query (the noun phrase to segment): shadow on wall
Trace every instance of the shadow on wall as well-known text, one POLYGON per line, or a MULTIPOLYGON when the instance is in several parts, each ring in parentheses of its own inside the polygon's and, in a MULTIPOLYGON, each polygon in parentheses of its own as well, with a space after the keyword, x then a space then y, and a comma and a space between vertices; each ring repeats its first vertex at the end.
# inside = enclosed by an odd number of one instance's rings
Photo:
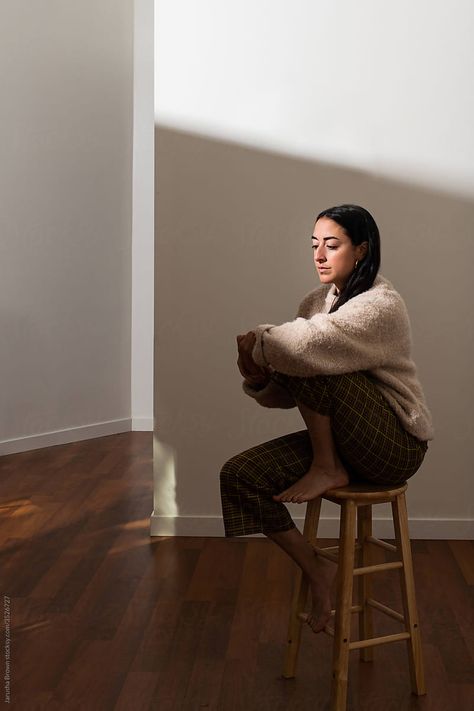
MULTIPOLYGON (((471 424, 473 338, 471 324, 470 279, 474 253, 474 201, 351 169, 284 156, 156 126, 155 347, 155 454, 155 516, 169 517, 176 522, 171 531, 180 534, 179 519, 187 520, 193 535, 211 535, 212 526, 221 525, 212 535, 222 535, 218 474, 225 460, 262 441, 305 427, 298 410, 265 410, 243 394, 237 364, 236 336, 261 323, 281 323, 293 319, 302 296, 320 283, 313 266, 310 239, 316 214, 326 207, 346 202, 362 204, 373 214, 382 235, 382 274, 392 281, 407 303, 413 331, 413 355, 434 421, 435 439, 430 445, 430 454, 410 486, 417 516, 467 516, 471 490, 468 453, 473 433, 471 424), (451 482, 452 501, 447 501, 442 489, 447 471, 456 471, 456 479, 451 482), (429 491, 420 492, 428 469, 429 491), (206 528, 205 519, 215 522, 206 528), (175 463, 179 451, 179 471, 175 463)), ((289 512, 305 515, 295 503, 289 512)))

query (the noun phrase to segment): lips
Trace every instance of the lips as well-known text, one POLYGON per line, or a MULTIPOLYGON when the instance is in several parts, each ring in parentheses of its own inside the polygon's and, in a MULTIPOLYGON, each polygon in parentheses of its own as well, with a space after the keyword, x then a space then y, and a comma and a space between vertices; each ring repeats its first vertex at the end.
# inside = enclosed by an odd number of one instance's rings
POLYGON ((331 268, 318 268, 318 271, 323 272, 323 271, 327 271, 331 268))

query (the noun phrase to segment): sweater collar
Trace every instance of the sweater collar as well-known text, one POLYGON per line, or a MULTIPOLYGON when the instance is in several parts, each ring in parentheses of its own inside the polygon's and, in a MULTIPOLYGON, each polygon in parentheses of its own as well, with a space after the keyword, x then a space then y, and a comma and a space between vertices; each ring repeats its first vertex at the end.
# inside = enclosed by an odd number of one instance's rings
POLYGON ((331 284, 326 295, 325 300, 325 308, 324 310, 328 313, 336 296, 336 288, 334 284, 331 284))
MULTIPOLYGON (((335 285, 333 282, 330 286, 326 295, 325 302, 328 310, 330 309, 333 301, 335 299, 337 290, 335 285)), ((382 275, 379 272, 376 276, 371 289, 378 286, 382 284, 389 284, 388 280, 382 275)))

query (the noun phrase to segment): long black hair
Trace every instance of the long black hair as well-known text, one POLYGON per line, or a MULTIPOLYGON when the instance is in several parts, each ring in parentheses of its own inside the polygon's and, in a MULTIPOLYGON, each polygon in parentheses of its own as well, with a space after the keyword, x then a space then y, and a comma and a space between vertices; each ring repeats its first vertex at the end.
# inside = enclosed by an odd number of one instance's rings
POLYGON ((359 245, 364 242, 368 241, 368 248, 364 257, 360 260, 344 286, 340 291, 338 297, 328 313, 333 312, 353 297, 371 288, 379 270, 381 258, 380 237, 379 230, 373 216, 363 207, 352 204, 341 204, 324 210, 317 216, 316 221, 322 217, 326 217, 338 223, 344 230, 350 239, 353 245, 359 245))

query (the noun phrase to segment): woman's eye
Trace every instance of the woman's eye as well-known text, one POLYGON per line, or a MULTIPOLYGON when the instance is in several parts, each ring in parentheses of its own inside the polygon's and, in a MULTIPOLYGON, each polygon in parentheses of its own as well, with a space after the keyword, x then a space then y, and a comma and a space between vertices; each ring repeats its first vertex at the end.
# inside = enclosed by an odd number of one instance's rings
MULTIPOLYGON (((328 249, 335 250, 333 249, 337 249, 337 246, 331 246, 327 245, 328 249)), ((312 245, 312 250, 317 249, 318 245, 312 245)))

